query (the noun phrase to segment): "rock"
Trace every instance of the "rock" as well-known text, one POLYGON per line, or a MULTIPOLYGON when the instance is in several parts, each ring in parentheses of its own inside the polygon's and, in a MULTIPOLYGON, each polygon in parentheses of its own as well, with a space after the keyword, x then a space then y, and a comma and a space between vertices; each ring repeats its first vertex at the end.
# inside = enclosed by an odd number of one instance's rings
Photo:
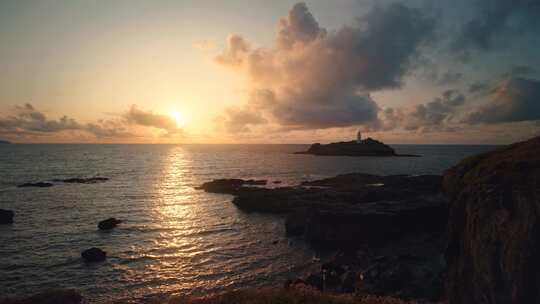
POLYGON ((10 210, 0 209, 0 224, 9 224, 13 223, 14 212, 10 210))
POLYGON ((304 280, 306 285, 309 285, 319 290, 322 290, 323 288, 323 281, 322 274, 314 273, 312 274, 311 274, 304 280))
POLYGON ((200 186, 195 189, 203 190, 210 193, 215 193, 234 194, 238 193, 244 185, 266 185, 267 181, 265 180, 254 180, 232 179, 216 179, 212 181, 204 183, 200 186))
POLYGON ((387 145, 371 138, 369 138, 359 143, 356 141, 342 142, 332 143, 324 145, 319 143, 312 144, 308 150, 303 152, 296 152, 296 154, 310 154, 322 156, 417 156, 415 155, 399 155, 395 153, 394 149, 387 145))
POLYGON ((267 180, 255 180, 251 179, 249 180, 245 180, 243 181, 243 185, 265 185, 267 184, 267 180))
POLYGON ((0 297, 0 303, 5 304, 77 304, 82 303, 83 298, 77 291, 66 289, 56 289, 39 293, 28 297, 17 299, 5 299, 3 301, 0 297))
POLYGON ((440 256, 424 257, 418 257, 410 255, 396 255, 384 256, 372 262, 370 266, 360 274, 361 279, 358 283, 358 290, 362 292, 378 295, 389 295, 406 299, 425 299, 433 301, 437 301, 441 296, 444 288, 443 279, 443 275, 445 268, 445 264, 441 262, 442 258, 442 253, 440 256))
POLYGON ((26 183, 16 186, 20 188, 27 187, 52 187, 53 185, 52 183, 44 182, 38 182, 34 183, 26 183))
POLYGON ((307 210, 298 210, 292 212, 288 214, 285 220, 285 224, 286 234, 289 236, 301 236, 304 234, 306 222, 307 214, 307 210))
POLYGON ((273 184, 280 184, 283 182, 279 180, 275 180, 274 182, 273 180, 273 184))
POLYGON ((110 230, 114 228, 119 224, 122 222, 122 221, 115 218, 110 218, 99 222, 98 225, 99 230, 110 230))
POLYGON ((82 252, 81 255, 83 259, 87 262, 97 262, 104 261, 106 258, 107 253, 99 248, 93 247, 82 252))
POLYGON ((451 198, 449 223, 448 227, 449 237, 446 253, 446 260, 448 264, 447 289, 449 303, 540 303, 540 160, 540 136, 524 142, 513 144, 490 152, 467 158, 444 174, 444 186, 451 198))
POLYGON ((11 144, 11 142, 4 140, 0 140, 0 144, 11 144))
POLYGON ((90 184, 104 182, 109 180, 109 178, 103 177, 92 177, 90 178, 78 178, 58 179, 53 179, 54 182, 71 183, 90 184))
POLYGON ((374 246, 379 246, 407 236, 425 232, 438 233, 444 232, 448 215, 446 201, 433 201, 417 199, 410 201, 383 201, 361 204, 340 208, 332 208, 315 210, 305 219, 304 236, 307 242, 312 246, 319 249, 340 249, 353 250, 367 245, 374 246))

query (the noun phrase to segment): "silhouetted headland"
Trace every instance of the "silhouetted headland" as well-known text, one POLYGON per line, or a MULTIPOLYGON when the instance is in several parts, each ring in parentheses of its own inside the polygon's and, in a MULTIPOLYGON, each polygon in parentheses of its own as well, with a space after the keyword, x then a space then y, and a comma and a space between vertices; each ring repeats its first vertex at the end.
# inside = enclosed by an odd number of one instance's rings
POLYGON ((0 140, 0 144, 11 144, 11 142, 4 140, 0 140))

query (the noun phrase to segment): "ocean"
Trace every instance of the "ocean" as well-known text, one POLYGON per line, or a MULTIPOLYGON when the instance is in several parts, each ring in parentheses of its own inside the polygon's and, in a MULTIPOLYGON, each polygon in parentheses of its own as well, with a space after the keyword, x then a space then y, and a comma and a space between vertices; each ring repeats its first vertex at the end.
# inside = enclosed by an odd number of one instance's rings
POLYGON ((286 279, 295 277, 315 267, 313 259, 317 254, 305 246, 301 240, 286 238, 282 217, 239 211, 231 202, 233 196, 207 193, 194 189, 202 183, 217 178, 267 179, 272 187, 274 181, 281 181, 281 186, 353 172, 377 174, 440 174, 466 156, 490 150, 496 146, 450 145, 392 145, 398 153, 423 155, 417 158, 401 157, 345 157, 296 155, 292 152, 306 150, 308 145, 0 145, 0 208, 13 210, 16 214, 14 225, 0 225, 0 296, 21 296, 53 288, 72 288, 80 291, 90 303, 125 302, 147 302, 154 298, 172 294, 205 295, 243 287, 280 286, 286 279), (106 176, 110 181, 93 184, 57 184, 49 188, 16 188, 18 184, 63 178, 106 176), (90 247, 99 247, 108 252, 108 259, 104 263, 84 264, 79 252, 90 247), (97 231, 97 222, 113 216, 125 221, 111 232, 97 231))

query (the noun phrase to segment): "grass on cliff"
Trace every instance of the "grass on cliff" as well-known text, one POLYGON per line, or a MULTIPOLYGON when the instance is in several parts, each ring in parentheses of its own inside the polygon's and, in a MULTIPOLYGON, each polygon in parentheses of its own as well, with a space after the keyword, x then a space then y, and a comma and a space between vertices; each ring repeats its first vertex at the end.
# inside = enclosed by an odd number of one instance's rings
POLYGON ((167 302, 167 304, 412 304, 416 302, 408 302, 393 298, 387 297, 368 296, 356 297, 348 295, 338 295, 324 294, 314 291, 291 290, 285 289, 250 289, 230 292, 220 295, 209 297, 185 299, 186 298, 174 298, 167 302))

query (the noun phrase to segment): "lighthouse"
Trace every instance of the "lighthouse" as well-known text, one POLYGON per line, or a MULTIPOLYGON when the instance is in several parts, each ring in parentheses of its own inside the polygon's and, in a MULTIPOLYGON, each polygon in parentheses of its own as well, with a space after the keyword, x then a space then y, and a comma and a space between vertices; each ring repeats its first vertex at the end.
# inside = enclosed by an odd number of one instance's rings
POLYGON ((356 140, 358 144, 362 143, 362 140, 361 131, 359 130, 357 134, 357 140, 356 140))

